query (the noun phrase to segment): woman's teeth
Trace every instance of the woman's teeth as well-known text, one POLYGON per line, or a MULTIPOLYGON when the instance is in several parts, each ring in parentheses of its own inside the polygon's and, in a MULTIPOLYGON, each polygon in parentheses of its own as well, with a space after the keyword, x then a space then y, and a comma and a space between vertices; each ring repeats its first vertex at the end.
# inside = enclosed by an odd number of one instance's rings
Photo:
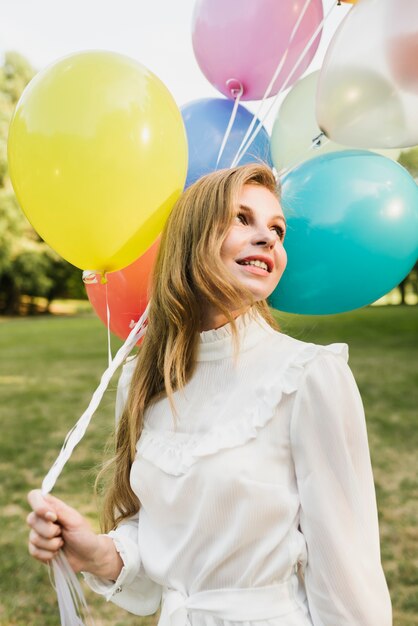
POLYGON ((241 261, 240 264, 245 265, 253 265, 257 267, 259 267, 267 271, 268 271, 268 267, 266 263, 262 261, 258 260, 250 260, 248 261, 241 261))

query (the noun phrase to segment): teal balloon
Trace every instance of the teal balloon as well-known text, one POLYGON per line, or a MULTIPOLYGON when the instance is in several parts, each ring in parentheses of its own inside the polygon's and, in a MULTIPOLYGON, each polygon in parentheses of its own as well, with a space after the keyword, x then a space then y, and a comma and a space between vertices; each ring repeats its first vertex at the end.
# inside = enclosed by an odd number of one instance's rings
POLYGON ((418 253, 418 186, 406 170, 397 163, 381 155, 365 151, 350 150, 342 152, 328 153, 305 162, 285 176, 282 182, 282 205, 288 225, 284 246, 288 255, 287 267, 277 287, 269 299, 271 306, 283 311, 300 314, 332 314, 357 309, 373 302, 398 285, 414 266, 418 253))

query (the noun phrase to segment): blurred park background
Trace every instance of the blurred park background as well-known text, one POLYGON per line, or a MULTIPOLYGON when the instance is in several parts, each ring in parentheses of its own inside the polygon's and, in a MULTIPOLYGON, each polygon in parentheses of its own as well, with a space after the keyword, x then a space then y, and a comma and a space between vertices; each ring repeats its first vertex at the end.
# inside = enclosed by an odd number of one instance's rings
MULTIPOLYGON (((0 73, 0 403, 2 434, 0 441, 0 494, 3 523, 1 537, 0 626, 54 626, 59 624, 55 593, 51 586, 46 568, 30 558, 27 552, 26 491, 40 487, 42 479, 55 459, 67 432, 85 409, 107 363, 106 329, 96 317, 87 299, 80 270, 67 263, 45 244, 34 231, 19 208, 8 176, 6 148, 8 126, 18 97, 36 71, 21 54, 6 53, 0 73)), ((350 363, 364 401, 380 518, 382 560, 393 602, 395 626, 411 626, 418 623, 418 573, 417 378, 416 374, 418 273, 416 265, 401 284, 374 304, 348 313, 324 316, 305 316, 276 313, 283 331, 300 339, 318 343, 347 342, 350 349, 350 363)), ((116 378, 111 384, 84 440, 64 470, 54 493, 89 517, 97 530, 97 503, 93 496, 93 482, 98 466, 103 459, 103 448, 112 431, 116 378)), ((140 618, 131 615, 85 590, 97 626, 155 625, 158 617, 140 618)), ((399 160, 414 177, 418 177, 418 147, 401 153, 399 160)), ((112 337, 112 346, 115 351, 121 342, 112 337)))

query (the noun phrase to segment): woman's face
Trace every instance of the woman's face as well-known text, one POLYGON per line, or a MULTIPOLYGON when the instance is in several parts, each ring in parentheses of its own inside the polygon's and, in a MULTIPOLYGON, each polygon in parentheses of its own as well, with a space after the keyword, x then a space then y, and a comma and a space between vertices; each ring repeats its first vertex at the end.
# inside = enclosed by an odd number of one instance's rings
POLYGON ((256 301, 267 298, 273 291, 277 285, 285 269, 287 262, 287 255, 283 245, 286 227, 283 213, 279 202, 275 195, 263 186, 252 184, 245 184, 242 189, 233 221, 221 247, 221 259, 227 268, 253 295, 256 301))

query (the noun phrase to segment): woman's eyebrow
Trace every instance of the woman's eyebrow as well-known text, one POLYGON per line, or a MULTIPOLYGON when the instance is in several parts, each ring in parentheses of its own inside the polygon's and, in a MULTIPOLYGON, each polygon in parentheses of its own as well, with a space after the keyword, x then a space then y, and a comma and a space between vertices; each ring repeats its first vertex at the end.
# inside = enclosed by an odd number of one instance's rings
MULTIPOLYGON (((252 208, 246 205, 240 204, 239 207, 241 209, 252 214, 254 214, 254 212, 252 208)), ((275 215, 277 216, 273 216, 271 219, 275 220, 279 220, 282 221, 287 227, 287 223, 285 219, 282 215, 275 215)))

